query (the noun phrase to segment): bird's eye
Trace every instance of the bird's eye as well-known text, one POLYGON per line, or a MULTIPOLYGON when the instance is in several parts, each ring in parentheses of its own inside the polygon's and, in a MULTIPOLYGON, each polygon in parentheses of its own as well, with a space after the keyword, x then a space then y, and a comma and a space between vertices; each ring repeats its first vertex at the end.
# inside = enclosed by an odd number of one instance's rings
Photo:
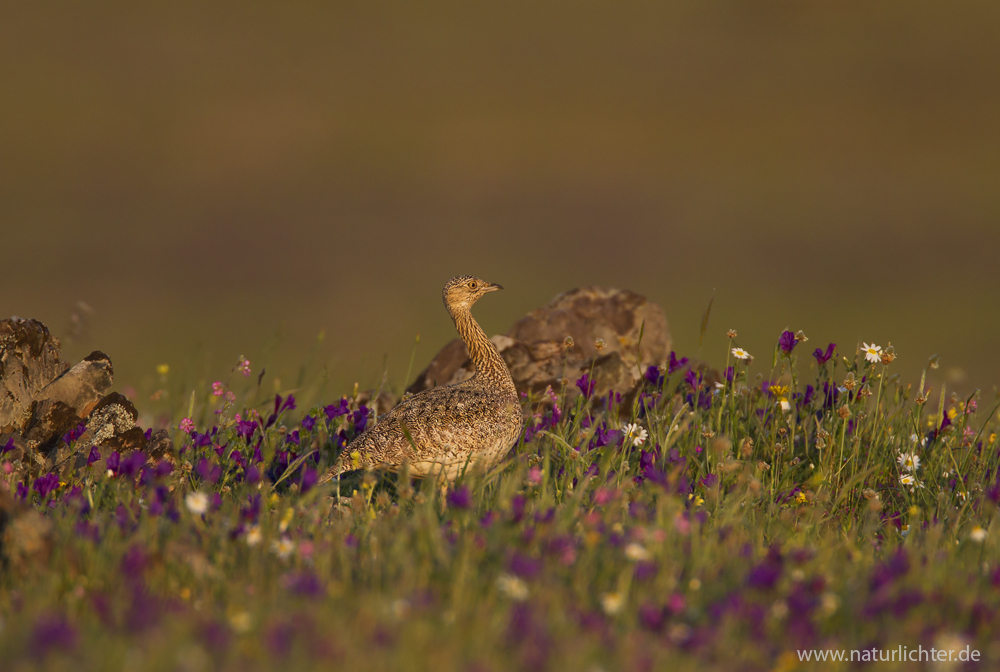
POLYGON ((469 288, 474 290, 477 288, 477 284, 475 281, 471 281, 469 284, 469 288))

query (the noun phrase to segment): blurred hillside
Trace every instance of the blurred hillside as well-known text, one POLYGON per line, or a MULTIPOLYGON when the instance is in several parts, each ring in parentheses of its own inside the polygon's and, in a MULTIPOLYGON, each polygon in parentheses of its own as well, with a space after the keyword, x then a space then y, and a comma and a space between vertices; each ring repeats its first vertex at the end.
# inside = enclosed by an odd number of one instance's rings
POLYGON ((245 3, 146 5, 36 3, 2 9, 0 40, 0 228, 4 261, 0 314, 38 317, 62 337, 75 357, 97 347, 112 355, 119 383, 141 387, 162 361, 214 379, 244 355, 276 372, 295 372, 322 328, 327 336, 315 362, 329 362, 333 388, 377 384, 385 358, 391 382, 402 384, 416 333, 421 333, 414 374, 454 333, 439 300, 440 285, 453 274, 474 273, 507 287, 475 308, 488 333, 502 332, 522 313, 577 285, 602 284, 637 290, 664 306, 680 354, 697 354, 699 317, 715 291, 713 315, 701 356, 721 366, 730 327, 763 363, 783 327, 806 330, 809 349, 833 340, 846 352, 861 340, 895 344, 898 370, 915 382, 927 357, 938 352, 951 381, 990 390, 1000 377, 997 255, 1000 245, 1000 8, 997 3, 852 2, 834 7, 785 2, 538 3, 298 3, 270 7, 245 3))

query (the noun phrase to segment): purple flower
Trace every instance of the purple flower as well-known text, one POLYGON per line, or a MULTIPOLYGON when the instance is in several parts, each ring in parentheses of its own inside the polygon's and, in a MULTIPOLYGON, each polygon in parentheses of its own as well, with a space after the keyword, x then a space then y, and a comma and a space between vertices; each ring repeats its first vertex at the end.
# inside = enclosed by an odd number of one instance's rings
POLYGON ((349 405, 346 398, 342 398, 338 405, 328 405, 324 408, 324 412, 327 417, 328 421, 341 416, 346 415, 349 411, 349 405))
POLYGON ((584 373, 583 376, 576 381, 576 385, 580 390, 585 399, 589 400, 593 393, 597 382, 591 379, 588 373, 584 373))
POLYGON ((645 380, 657 388, 663 387, 664 379, 664 375, 658 366, 652 365, 647 368, 647 369, 644 375, 645 380))
POLYGON ((258 425, 255 421, 249 420, 239 420, 236 424, 237 434, 248 442, 256 430, 258 425))
POLYGON ((301 424, 301 428, 306 431, 312 431, 316 423, 316 419, 310 415, 306 415, 302 420, 301 424))
POLYGON ((126 580, 132 582, 140 582, 143 578, 148 559, 146 554, 142 547, 138 545, 131 545, 121 560, 121 571, 126 580))
POLYGON ((68 650, 75 648, 77 641, 77 631, 63 615, 41 617, 34 625, 30 638, 30 648, 36 657, 41 658, 54 649, 68 650))
POLYGON ((146 458, 145 454, 138 450, 132 452, 124 458, 120 460, 120 472, 123 476, 132 477, 139 473, 143 466, 146 462, 146 458))
POLYGON ((172 463, 168 459, 164 459, 158 462, 155 468, 155 475, 158 477, 164 477, 172 473, 173 469, 172 463))
POLYGON ((687 357, 677 358, 675 352, 671 351, 667 368, 667 374, 669 375, 684 367, 689 361, 687 357))
POLYGON ((823 365, 832 358, 836 345, 837 344, 831 342, 827 347, 825 353, 821 348, 817 348, 813 353, 813 355, 816 359, 819 365, 823 365))
POLYGON ((662 629, 665 621, 665 614, 663 608, 656 607, 651 604, 647 603, 640 606, 638 613, 639 620, 642 626, 650 631, 657 632, 662 629))
POLYGON ((101 459, 101 455, 96 445, 92 446, 87 460, 87 466, 90 466, 101 459))
POLYGON ((251 466, 246 469, 246 473, 245 478, 248 484, 254 485, 260 481, 261 475, 260 471, 256 466, 251 466))
POLYGON ((293 444, 297 446, 300 445, 299 430, 294 430, 286 435, 285 439, 287 443, 293 444))
POLYGON ((213 483, 217 482, 221 476, 221 468, 216 464, 203 457, 199 461, 196 467, 196 471, 203 480, 213 483))
POLYGON ((318 475, 317 471, 309 467, 304 467, 302 472, 301 481, 301 492, 304 494, 314 487, 318 481, 318 475))
POLYGON ((51 472, 38 478, 33 485, 33 488, 39 493, 40 497, 44 498, 59 488, 59 480, 56 474, 51 472))
POLYGON ((111 471, 113 475, 117 475, 119 470, 121 457, 117 451, 113 451, 105 460, 107 470, 111 471))
POLYGON ((511 573, 524 578, 531 578, 538 574, 541 569, 541 565, 540 561, 520 553, 514 553, 511 557, 507 567, 511 573))
POLYGON ((468 486, 463 485, 450 491, 447 496, 447 502, 450 507, 461 510, 469 509, 472 501, 468 486))
POLYGON ((362 404, 357 411, 354 412, 353 419, 356 434, 361 434, 366 428, 368 420, 368 408, 366 405, 362 404))
POLYGON ((71 444, 74 442, 85 433, 87 425, 86 421, 82 421, 79 425, 63 436, 64 443, 71 444))
POLYGON ((747 579, 747 585, 753 588, 768 590, 774 587, 782 572, 784 560, 777 545, 772 545, 765 559, 760 563, 752 568, 748 574, 747 579))
POLYGON ((15 445, 13 437, 11 437, 1 449, 0 447, 0 455, 6 454, 14 449, 15 445))
POLYGON ((790 355, 797 344, 797 341, 794 333, 788 330, 784 330, 780 336, 778 341, 778 345, 780 349, 786 356, 790 355))

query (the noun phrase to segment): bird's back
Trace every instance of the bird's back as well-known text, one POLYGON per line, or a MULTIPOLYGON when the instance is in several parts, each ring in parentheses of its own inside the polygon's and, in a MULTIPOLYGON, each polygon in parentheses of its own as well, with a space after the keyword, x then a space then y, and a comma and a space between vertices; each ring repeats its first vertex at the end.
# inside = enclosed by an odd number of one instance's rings
POLYGON ((448 480, 453 480, 468 463, 481 462, 486 466, 494 465, 512 447, 521 432, 522 414, 515 394, 488 388, 475 378, 460 383, 433 388, 423 391, 404 400, 358 437, 343 451, 344 468, 354 468, 350 463, 352 454, 358 454, 358 466, 394 469, 406 461, 414 476, 426 476, 445 468, 448 480))

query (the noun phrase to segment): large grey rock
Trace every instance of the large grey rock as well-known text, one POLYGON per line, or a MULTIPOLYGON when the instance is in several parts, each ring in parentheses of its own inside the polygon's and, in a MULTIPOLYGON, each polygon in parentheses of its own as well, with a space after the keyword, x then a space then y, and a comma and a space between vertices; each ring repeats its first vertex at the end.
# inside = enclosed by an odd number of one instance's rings
MULTIPOLYGON (((576 394, 575 381, 588 372, 596 382, 595 394, 606 394, 610 389, 624 394, 633 389, 647 366, 663 364, 669 355, 671 339, 666 319, 660 307, 635 292, 591 286, 572 290, 556 297, 548 305, 532 311, 518 322, 504 335, 493 336, 491 340, 503 357, 520 392, 541 391, 550 385, 558 390, 563 381, 567 381, 569 393, 576 394), (595 344, 598 338, 604 341, 604 347, 599 351, 595 344)), ((474 370, 463 341, 455 338, 442 349, 408 389, 412 393, 438 385, 458 382, 471 376, 474 370)))

